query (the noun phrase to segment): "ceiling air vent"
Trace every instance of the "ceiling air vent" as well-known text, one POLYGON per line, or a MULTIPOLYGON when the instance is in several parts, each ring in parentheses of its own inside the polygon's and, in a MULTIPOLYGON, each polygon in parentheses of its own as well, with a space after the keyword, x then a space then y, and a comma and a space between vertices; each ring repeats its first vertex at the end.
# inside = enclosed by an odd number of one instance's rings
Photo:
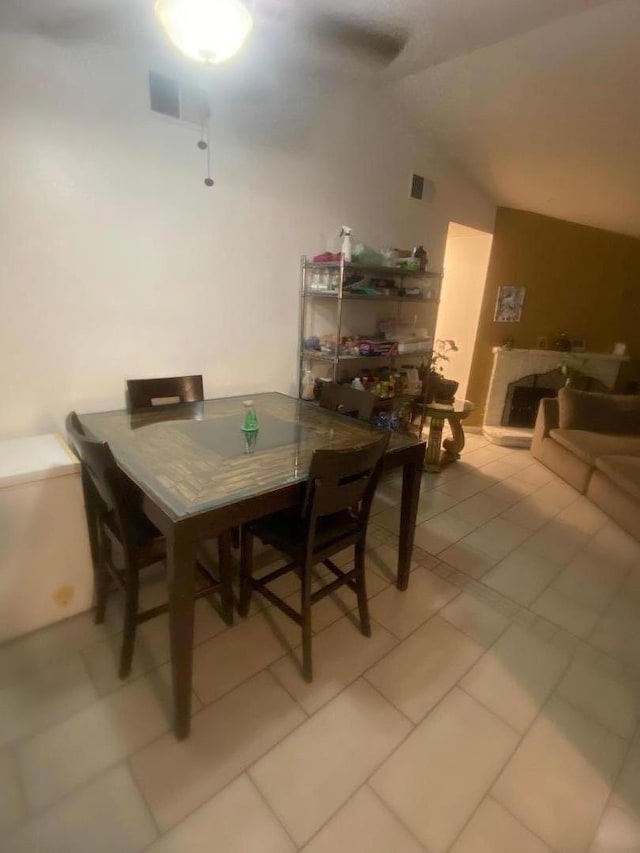
POLYGON ((432 201, 435 195, 435 186, 434 182, 426 179, 422 176, 414 173, 412 176, 410 190, 410 197, 419 200, 432 201))
POLYGON ((194 86, 186 84, 153 71, 149 71, 150 109, 156 112, 201 126, 209 119, 209 109, 207 95, 205 91, 194 86))

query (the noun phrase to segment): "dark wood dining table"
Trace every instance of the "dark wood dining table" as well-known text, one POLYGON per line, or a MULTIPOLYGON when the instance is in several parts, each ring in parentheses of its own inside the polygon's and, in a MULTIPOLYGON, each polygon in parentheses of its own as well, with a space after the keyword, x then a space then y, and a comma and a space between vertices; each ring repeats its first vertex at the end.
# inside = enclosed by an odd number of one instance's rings
MULTIPOLYGON (((158 407, 134 413, 123 410, 85 414, 79 418, 90 435, 109 444, 120 468, 141 490, 144 511, 166 538, 171 659, 173 694, 173 729, 178 739, 188 736, 190 728, 193 632, 196 550, 203 540, 228 532, 230 528, 299 503, 313 452, 319 448, 350 448, 370 442, 377 434, 367 424, 321 408, 315 404, 277 393, 260 393, 253 397, 260 427, 257 433, 243 433, 244 397, 237 397, 158 407)), ((403 468, 397 583, 401 591, 407 588, 426 443, 413 435, 393 433, 384 460, 384 470, 403 468)))

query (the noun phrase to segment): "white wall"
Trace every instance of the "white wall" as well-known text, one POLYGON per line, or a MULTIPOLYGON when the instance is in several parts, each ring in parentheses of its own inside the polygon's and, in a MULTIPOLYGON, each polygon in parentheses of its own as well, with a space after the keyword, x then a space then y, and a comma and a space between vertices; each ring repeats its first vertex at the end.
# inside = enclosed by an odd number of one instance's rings
POLYGON ((343 222, 352 225, 357 238, 375 246, 424 243, 435 266, 442 263, 447 225, 451 219, 482 228, 492 227, 495 206, 448 167, 436 163, 385 94, 363 86, 335 91, 312 80, 279 93, 279 101, 234 106, 222 97, 214 119, 213 166, 216 187, 204 188, 204 164, 196 128, 150 113, 146 80, 150 60, 105 47, 56 44, 22 36, 0 35, 0 161, 3 165, 0 205, 0 360, 4 403, 0 410, 0 438, 59 429, 68 410, 88 411, 123 406, 126 377, 202 372, 208 396, 267 390, 295 391, 298 321, 299 255, 325 248, 343 222), (408 180, 414 170, 437 181, 436 200, 427 204, 408 199, 408 180))
POLYGON ((445 269, 436 334, 438 339, 454 339, 459 351, 450 353, 448 363, 444 363, 444 375, 459 382, 459 387, 456 395, 458 399, 465 399, 474 349, 492 242, 492 234, 452 222, 449 227, 445 253, 445 269))

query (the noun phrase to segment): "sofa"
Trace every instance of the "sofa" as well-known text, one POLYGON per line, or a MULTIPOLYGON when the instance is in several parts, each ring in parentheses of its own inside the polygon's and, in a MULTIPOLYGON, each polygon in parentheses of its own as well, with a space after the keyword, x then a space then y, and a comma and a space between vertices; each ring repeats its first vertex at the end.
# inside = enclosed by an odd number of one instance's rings
POLYGON ((555 473, 586 496, 631 535, 640 541, 640 396, 591 393, 565 387, 559 391, 557 398, 545 398, 540 402, 531 449, 533 456, 555 473))

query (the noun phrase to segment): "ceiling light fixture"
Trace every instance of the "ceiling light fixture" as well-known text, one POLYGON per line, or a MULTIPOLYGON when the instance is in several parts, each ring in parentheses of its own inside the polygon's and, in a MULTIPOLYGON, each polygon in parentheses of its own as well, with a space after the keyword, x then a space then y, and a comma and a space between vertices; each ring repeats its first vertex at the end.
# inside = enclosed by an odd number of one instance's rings
POLYGON ((170 39, 180 51, 190 58, 203 63, 216 64, 227 60, 240 50, 253 25, 252 17, 245 5, 239 0, 156 0, 155 11, 170 39))

